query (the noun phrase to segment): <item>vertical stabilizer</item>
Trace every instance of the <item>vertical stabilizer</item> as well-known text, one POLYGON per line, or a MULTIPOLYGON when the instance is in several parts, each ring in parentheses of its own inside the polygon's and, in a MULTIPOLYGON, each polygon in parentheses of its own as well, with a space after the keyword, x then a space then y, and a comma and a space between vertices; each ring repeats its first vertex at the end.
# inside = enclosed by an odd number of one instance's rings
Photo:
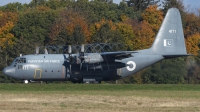
POLYGON ((154 54, 159 54, 164 56, 183 55, 187 55, 185 44, 184 36, 183 31, 181 17, 179 10, 176 8, 173 8, 169 9, 160 28, 155 40, 151 48, 150 49, 152 50, 154 54))

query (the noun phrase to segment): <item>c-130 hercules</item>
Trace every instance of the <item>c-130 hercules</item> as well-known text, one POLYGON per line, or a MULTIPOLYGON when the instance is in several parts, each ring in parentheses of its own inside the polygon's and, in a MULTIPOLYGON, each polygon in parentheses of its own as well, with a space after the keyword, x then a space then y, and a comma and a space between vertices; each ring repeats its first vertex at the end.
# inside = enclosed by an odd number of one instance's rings
POLYGON ((61 81, 84 82, 97 82, 115 80, 126 77, 135 73, 155 63, 164 59, 170 58, 174 58, 184 56, 189 56, 186 51, 183 31, 181 18, 179 10, 175 8, 168 9, 168 11, 156 37, 152 46, 148 49, 133 51, 106 52, 98 53, 84 53, 84 46, 81 47, 81 52, 78 54, 71 54, 71 47, 69 46, 68 50, 68 54, 48 54, 47 52, 44 54, 39 54, 27 55, 21 56, 16 58, 10 66, 4 68, 3 73, 9 76, 14 78, 21 79, 26 83, 30 81, 61 81))

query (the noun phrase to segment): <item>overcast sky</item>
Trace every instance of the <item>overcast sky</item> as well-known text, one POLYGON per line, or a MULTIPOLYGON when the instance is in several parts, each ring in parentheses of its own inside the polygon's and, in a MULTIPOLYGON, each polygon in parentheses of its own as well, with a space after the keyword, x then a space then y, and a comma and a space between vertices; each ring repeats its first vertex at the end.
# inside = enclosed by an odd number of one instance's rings
MULTIPOLYGON (((190 7, 195 8, 200 8, 200 0, 183 0, 184 5, 186 6, 190 5, 190 7)), ((6 5, 6 4, 14 2, 26 3, 30 3, 31 0, 0 0, 0 6, 6 5)), ((120 3, 121 0, 113 0, 115 4, 116 3, 120 3)))

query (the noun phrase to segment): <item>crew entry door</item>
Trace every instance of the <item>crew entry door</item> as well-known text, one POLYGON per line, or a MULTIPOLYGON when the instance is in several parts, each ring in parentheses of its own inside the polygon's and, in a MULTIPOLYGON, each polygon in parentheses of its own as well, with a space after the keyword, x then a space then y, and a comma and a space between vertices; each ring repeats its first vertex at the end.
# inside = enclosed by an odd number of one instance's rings
POLYGON ((42 69, 35 69, 34 78, 35 79, 40 79, 42 76, 42 69))

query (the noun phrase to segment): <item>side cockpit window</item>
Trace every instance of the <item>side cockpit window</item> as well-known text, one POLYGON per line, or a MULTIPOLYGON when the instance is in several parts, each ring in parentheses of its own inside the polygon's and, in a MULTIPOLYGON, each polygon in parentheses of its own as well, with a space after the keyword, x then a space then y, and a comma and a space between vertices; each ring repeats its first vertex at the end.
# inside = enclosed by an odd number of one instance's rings
POLYGON ((16 59, 15 62, 18 62, 18 59, 16 59))
POLYGON ((18 62, 18 59, 17 59, 13 62, 14 64, 14 66, 15 68, 18 62))

